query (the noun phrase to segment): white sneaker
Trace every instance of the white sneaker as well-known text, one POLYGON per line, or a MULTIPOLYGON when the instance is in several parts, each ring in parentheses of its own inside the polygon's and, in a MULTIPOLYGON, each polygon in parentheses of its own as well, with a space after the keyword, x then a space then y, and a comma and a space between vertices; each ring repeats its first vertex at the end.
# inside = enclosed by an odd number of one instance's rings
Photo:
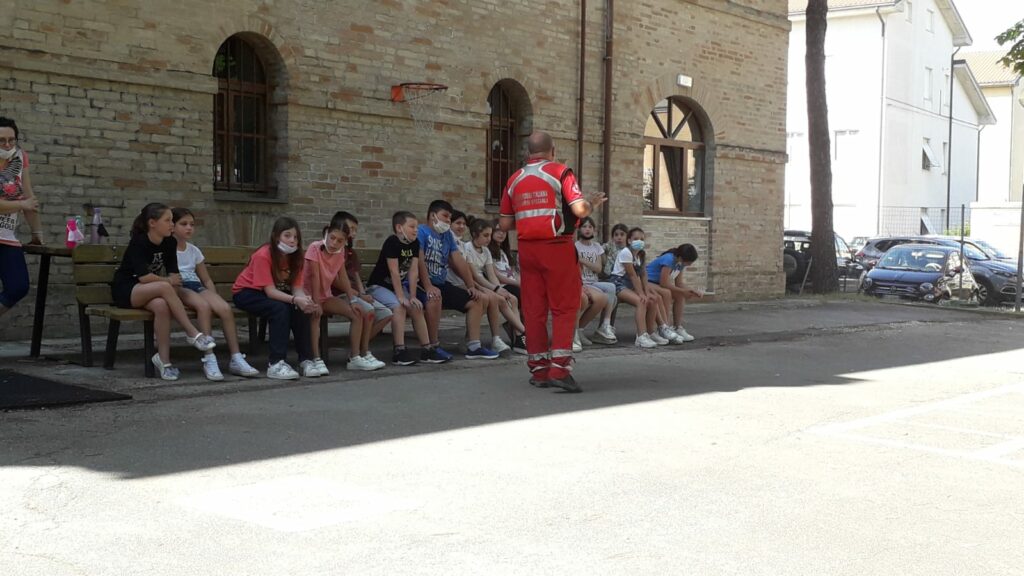
POLYGON ((375 366, 374 370, 379 369, 386 367, 386 363, 376 358, 370 351, 369 351, 362 357, 366 360, 370 362, 373 366, 375 366))
POLYGON ((694 341, 695 337, 691 335, 686 331, 684 327, 680 325, 674 328, 676 334, 680 336, 684 342, 689 342, 694 341))
POLYGON ((606 325, 598 328, 595 334, 602 338, 609 344, 613 344, 617 342, 617 338, 611 326, 610 325, 606 325))
POLYGON ((582 330, 577 330, 577 336, 580 343, 584 346, 592 346, 593 342, 586 337, 582 330))
POLYGON ((217 359, 213 354, 208 354, 203 357, 201 362, 202 362, 204 372, 207 379, 213 381, 222 381, 224 378, 222 372, 220 371, 217 359))
POLYGON ((656 348, 657 344, 653 341, 647 333, 639 335, 635 340, 635 346, 639 348, 647 349, 656 348))
POLYGON ((318 376, 324 376, 329 375, 329 371, 324 361, 320 358, 316 358, 312 360, 314 367, 318 372, 318 376))
POLYGON ((245 377, 259 376, 259 371, 250 365, 245 359, 245 355, 240 355, 238 356, 233 356, 229 363, 229 372, 232 374, 245 377))
POLYGON ((176 381, 179 377, 180 374, 178 369, 170 364, 171 363, 164 364, 158 353, 151 358, 151 361, 156 368, 158 374, 163 380, 170 381, 176 381))
POLYGON ((583 351, 583 347, 579 337, 578 331, 577 333, 574 333, 572 345, 572 351, 575 353, 579 353, 583 351))
POLYGON ((658 345, 663 346, 669 344, 669 340, 660 336, 657 332, 653 332, 648 334, 650 340, 651 340, 658 345))
POLYGON ((205 352, 211 350, 216 346, 216 341, 210 336, 199 332, 194 339, 186 336, 186 341, 200 351, 205 352))
POLYGON ((511 347, 499 336, 495 336, 492 341, 491 349, 495 352, 499 354, 511 350, 511 347))
POLYGON ((284 360, 281 360, 270 366, 267 371, 267 377, 271 379, 284 380, 294 380, 299 378, 299 374, 284 360))
POLYGON ((371 371, 377 369, 374 364, 363 356, 355 356, 350 358, 346 366, 346 370, 371 371))
POLYGON ((314 378, 320 376, 320 372, 316 365, 315 360, 305 360, 299 363, 299 368, 303 376, 309 378, 314 378))
POLYGON ((672 344, 681 344, 685 341, 673 330, 673 328, 666 325, 659 328, 659 332, 661 336, 667 340, 672 344))

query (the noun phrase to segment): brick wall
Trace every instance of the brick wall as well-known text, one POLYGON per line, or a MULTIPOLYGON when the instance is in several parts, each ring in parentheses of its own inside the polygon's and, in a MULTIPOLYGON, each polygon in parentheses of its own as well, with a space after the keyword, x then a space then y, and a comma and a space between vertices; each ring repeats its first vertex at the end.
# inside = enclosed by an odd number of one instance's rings
MULTIPOLYGON (((308 241, 336 209, 348 209, 362 218, 360 243, 375 247, 389 231, 387 220, 394 209, 407 208, 422 216, 429 200, 442 196, 469 213, 484 214, 487 95, 497 81, 510 77, 528 94, 533 126, 554 134, 560 159, 575 164, 579 4, 571 1, 427 3, 413 0, 256 3, 227 0, 213 7, 197 0, 161 4, 135 0, 36 0, 0 14, 0 110, 20 123, 32 162, 33 183, 43 203, 46 238, 59 241, 67 214, 81 214, 86 201, 101 206, 113 241, 124 241, 132 218, 144 203, 156 200, 192 208, 199 216, 198 244, 255 244, 264 240, 275 215, 285 213, 297 217, 308 241), (222 41, 240 33, 258 49, 276 83, 273 101, 277 195, 267 201, 220 194, 213 189, 213 59, 222 41), (407 106, 388 101, 390 85, 415 80, 448 83, 434 127, 426 135, 414 128, 407 106)), ((645 226, 658 249, 684 241, 695 243, 703 256, 694 276, 726 298, 781 296, 781 213, 788 24, 784 0, 647 0, 617 4, 611 219, 645 226), (709 119, 714 147, 710 220, 645 218, 640 197, 643 125, 653 104, 668 96, 685 96, 701 107, 709 119), (679 72, 695 78, 692 89, 674 86, 679 72)), ((603 4, 591 1, 588 20, 585 161, 580 173, 585 190, 601 189, 603 4)), ((47 335, 76 332, 67 263, 54 268, 47 335)), ((32 295, 4 319, 4 339, 28 336, 32 295)))

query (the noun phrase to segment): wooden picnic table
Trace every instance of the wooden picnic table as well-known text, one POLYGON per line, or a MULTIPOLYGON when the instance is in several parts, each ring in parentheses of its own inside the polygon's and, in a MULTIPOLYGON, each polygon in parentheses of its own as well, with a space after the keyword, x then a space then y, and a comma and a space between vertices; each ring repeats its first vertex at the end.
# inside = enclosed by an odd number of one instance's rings
POLYGON ((39 255, 40 259, 36 289, 36 298, 30 352, 31 358, 40 356, 43 325, 45 317, 45 308, 48 290, 48 285, 51 261, 53 257, 63 257, 70 258, 72 254, 72 249, 62 246, 24 244, 23 248, 25 253, 39 255))

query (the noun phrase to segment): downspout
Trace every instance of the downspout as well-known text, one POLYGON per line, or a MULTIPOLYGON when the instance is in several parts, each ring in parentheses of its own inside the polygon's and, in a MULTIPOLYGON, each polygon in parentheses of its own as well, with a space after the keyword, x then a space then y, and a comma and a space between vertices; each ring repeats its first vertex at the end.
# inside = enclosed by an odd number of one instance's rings
POLYGON ((586 64, 587 0, 581 0, 580 33, 580 51, 578 97, 577 145, 576 177, 581 186, 583 177, 584 145, 584 137, 585 133, 584 120, 586 64))
POLYGON ((885 119, 887 106, 886 97, 887 71, 887 25, 886 20, 881 14, 881 7, 877 7, 876 13, 881 25, 882 44, 881 59, 880 104, 879 129, 879 148, 878 167, 876 219, 876 235, 881 234, 883 187, 884 189, 885 119))
POLYGON ((977 141, 976 152, 977 156, 975 168, 976 175, 975 198, 975 202, 980 202, 980 154, 981 134, 986 126, 984 125, 979 125, 977 132, 977 141))
POLYGON ((943 160, 947 163, 946 169, 947 181, 945 233, 950 229, 950 213, 951 191, 951 168, 953 152, 952 140, 953 128, 953 96, 955 72, 954 70, 957 63, 955 57, 962 47, 957 47, 950 58, 949 112, 948 117, 948 129, 947 148, 948 158, 943 160))
POLYGON ((614 31, 614 0, 606 0, 605 54, 604 59, 605 71, 604 94, 604 116, 603 125, 604 129, 603 148, 603 191, 607 199, 603 205, 602 218, 602 236, 606 241, 610 241, 609 233, 610 205, 612 142, 612 119, 613 53, 614 31))

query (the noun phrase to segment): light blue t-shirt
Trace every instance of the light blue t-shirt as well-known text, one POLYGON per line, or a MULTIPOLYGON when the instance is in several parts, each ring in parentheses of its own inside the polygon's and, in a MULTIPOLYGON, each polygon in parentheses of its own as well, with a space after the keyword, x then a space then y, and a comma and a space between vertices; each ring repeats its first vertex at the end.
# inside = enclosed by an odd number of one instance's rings
POLYGON ((435 285, 442 285, 446 282, 449 268, 449 260, 451 253, 459 251, 458 244, 453 235, 448 232, 439 234, 426 224, 421 224, 418 228, 417 238, 424 255, 424 260, 431 283, 435 285))
POLYGON ((655 284, 660 282, 662 267, 668 267, 671 271, 671 278, 673 279, 686 268, 681 262, 677 262, 674 254, 670 252, 659 256, 647 264, 646 268, 647 270, 648 281, 655 284))

